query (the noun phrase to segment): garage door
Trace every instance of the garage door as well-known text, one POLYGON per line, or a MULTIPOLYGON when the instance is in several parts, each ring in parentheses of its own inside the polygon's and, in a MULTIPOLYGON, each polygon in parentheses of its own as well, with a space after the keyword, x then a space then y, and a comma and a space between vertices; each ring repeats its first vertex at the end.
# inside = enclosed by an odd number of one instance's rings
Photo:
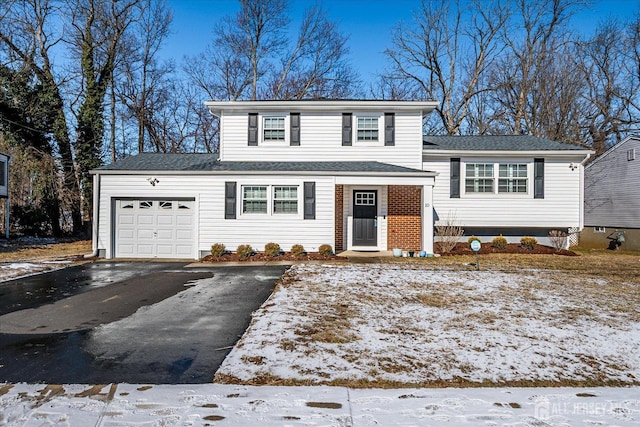
POLYGON ((175 199, 165 199, 159 200, 142 199, 138 200, 116 200, 115 219, 115 256, 122 258, 195 258, 195 202, 192 198, 187 200, 175 199))

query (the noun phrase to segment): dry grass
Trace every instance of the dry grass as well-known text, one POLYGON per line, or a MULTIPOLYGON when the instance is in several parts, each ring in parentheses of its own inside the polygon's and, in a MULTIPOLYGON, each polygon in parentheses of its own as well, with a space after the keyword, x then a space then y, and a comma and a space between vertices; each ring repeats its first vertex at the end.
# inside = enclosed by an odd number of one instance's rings
MULTIPOLYGON (((585 336, 593 328, 622 334, 640 321, 640 254, 603 251, 581 251, 578 257, 550 255, 494 254, 481 256, 480 263, 484 276, 491 279, 502 274, 505 278, 486 284, 475 282, 475 257, 457 256, 426 259, 392 259, 383 266, 357 269, 361 272, 347 280, 339 273, 348 266, 303 269, 304 273, 298 276, 295 269, 284 277, 278 288, 287 295, 269 299, 264 325, 282 319, 277 328, 258 326, 256 331, 262 344, 243 338, 240 343, 245 354, 262 354, 261 346, 273 339, 277 347, 253 373, 220 369, 215 382, 269 385, 300 385, 323 384, 365 388, 372 387, 585 386, 612 386, 640 384, 636 357, 624 352, 609 354, 606 335, 585 336), (501 369, 493 371, 495 356, 500 356, 501 369), (398 271, 396 280, 389 281, 388 271, 398 271), (479 359, 488 360, 487 365, 473 365, 479 359), (281 374, 284 370, 298 374, 281 374), (431 350, 419 352, 419 347, 431 350)), ((622 347, 626 341, 619 340, 611 343, 622 347)), ((635 338, 630 338, 627 345, 634 346, 635 338)), ((263 315, 259 312, 253 324, 263 315)))
POLYGON ((41 261, 53 259, 71 259, 82 256, 91 252, 91 240, 78 240, 73 241, 54 243, 38 243, 32 244, 15 241, 10 241, 6 244, 0 247, 0 262, 4 262, 27 261, 31 262, 36 261, 41 261))

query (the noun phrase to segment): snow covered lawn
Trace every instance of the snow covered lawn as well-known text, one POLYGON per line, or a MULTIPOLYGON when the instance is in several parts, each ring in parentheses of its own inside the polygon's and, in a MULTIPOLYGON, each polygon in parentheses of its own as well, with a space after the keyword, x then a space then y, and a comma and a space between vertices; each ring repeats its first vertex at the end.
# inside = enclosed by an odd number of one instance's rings
POLYGON ((577 272, 541 270, 501 271, 473 271, 429 270, 417 266, 394 264, 299 266, 287 272, 270 298, 254 315, 252 324, 217 372, 216 382, 230 383, 302 385, 323 384, 362 387, 505 385, 513 386, 604 385, 640 384, 640 285, 636 280, 625 282, 577 272))

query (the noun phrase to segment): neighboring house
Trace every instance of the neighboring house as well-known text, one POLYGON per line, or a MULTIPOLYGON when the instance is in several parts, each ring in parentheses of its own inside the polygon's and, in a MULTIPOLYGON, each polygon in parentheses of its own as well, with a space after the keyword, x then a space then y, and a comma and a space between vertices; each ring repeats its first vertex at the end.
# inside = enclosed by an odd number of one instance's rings
POLYGON ((285 251, 300 243, 309 251, 316 251, 321 244, 331 244, 335 250, 385 251, 394 248, 433 253, 434 221, 454 215, 460 224, 488 238, 498 231, 506 235, 524 230, 540 236, 552 229, 574 230, 582 226, 582 165, 591 152, 578 147, 527 137, 426 137, 423 145, 423 120, 438 104, 430 101, 308 100, 300 101, 225 101, 205 103, 220 120, 220 154, 140 154, 92 171, 94 178, 94 251, 103 257, 129 257, 196 258, 208 254, 213 243, 222 243, 230 250, 247 243, 260 252, 266 243, 277 242, 285 251))
POLYGON ((9 202, 9 168, 10 156, 4 153, 0 153, 0 199, 4 199, 4 222, 5 238, 9 238, 10 209, 9 202))
POLYGON ((580 245, 589 248, 619 247, 623 249, 634 250, 640 250, 640 135, 628 137, 604 153, 585 167, 585 227, 580 236, 580 245))

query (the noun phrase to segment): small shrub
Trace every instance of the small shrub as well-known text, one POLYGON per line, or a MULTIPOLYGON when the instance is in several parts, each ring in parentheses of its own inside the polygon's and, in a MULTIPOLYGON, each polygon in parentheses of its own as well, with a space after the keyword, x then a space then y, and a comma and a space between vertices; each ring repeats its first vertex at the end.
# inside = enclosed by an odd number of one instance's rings
POLYGON ((441 253, 447 253, 454 249, 456 244, 462 236, 464 232, 463 228, 456 224, 455 218, 450 218, 444 221, 441 221, 441 224, 435 226, 435 235, 440 239, 435 243, 441 253))
POLYGON ((333 250, 330 244, 324 244, 322 246, 321 244, 318 250, 319 254, 325 257, 329 257, 333 255, 333 250))
POLYGON ((281 251, 280 245, 276 243, 270 242, 272 243, 267 243, 265 246, 264 253, 268 256, 275 257, 279 255, 281 251))
POLYGON ((211 246, 211 255, 215 257, 220 257, 224 254, 226 249, 224 244, 218 243, 217 243, 211 246))
POLYGON ((236 250, 237 255, 242 258, 247 258, 253 255, 253 248, 249 245, 239 245, 236 250))
POLYGON ((480 242, 481 242, 480 238, 479 238, 476 236, 471 236, 469 237, 467 242, 470 244, 475 240, 479 241, 480 242))
POLYGON ((559 230, 551 230, 549 233, 549 238, 551 245, 555 248, 556 252, 560 252, 562 250, 566 248, 567 244, 568 235, 564 232, 559 230))
POLYGON ((502 250, 506 249, 508 245, 508 241, 507 240, 504 236, 501 235, 496 237, 492 240, 492 246, 498 249, 502 250))
POLYGON ((520 243, 522 247, 528 250, 534 250, 538 242, 537 241, 534 237, 529 236, 525 236, 521 238, 520 243))
POLYGON ((296 257, 304 255, 305 251, 304 247, 303 246, 299 244, 296 244, 291 247, 291 251, 292 255, 296 256, 296 257))

